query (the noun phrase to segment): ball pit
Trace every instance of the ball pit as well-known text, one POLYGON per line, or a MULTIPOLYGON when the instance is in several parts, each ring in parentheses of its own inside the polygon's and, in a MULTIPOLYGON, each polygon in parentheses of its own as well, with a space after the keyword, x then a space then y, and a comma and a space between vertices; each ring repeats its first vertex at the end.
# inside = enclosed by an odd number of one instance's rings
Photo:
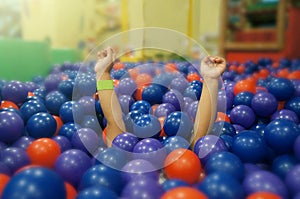
POLYGON ((68 63, 56 66, 46 78, 36 77, 31 82, 9 81, 1 81, 0 135, 0 195, 4 198, 10 198, 21 192, 25 198, 35 198, 35 194, 41 194, 45 198, 66 198, 91 199, 99 197, 108 198, 198 198, 243 198, 250 199, 267 198, 299 198, 300 135, 299 124, 300 113, 299 78, 299 61, 287 60, 279 60, 280 67, 274 68, 270 59, 262 59, 257 62, 251 61, 243 63, 228 63, 228 68, 223 75, 224 87, 220 87, 218 98, 218 113, 215 123, 208 135, 198 140, 193 149, 187 140, 192 136, 193 124, 202 88, 202 79, 191 63, 182 61, 129 63, 118 62, 110 73, 115 80, 115 88, 124 116, 127 131, 116 137, 111 148, 106 148, 101 137, 106 124, 99 99, 94 95, 95 87, 93 72, 93 65, 75 64, 68 63), (25 188, 32 185, 38 191, 29 193, 25 188), (20 187, 20 181, 26 181, 26 186, 20 187))

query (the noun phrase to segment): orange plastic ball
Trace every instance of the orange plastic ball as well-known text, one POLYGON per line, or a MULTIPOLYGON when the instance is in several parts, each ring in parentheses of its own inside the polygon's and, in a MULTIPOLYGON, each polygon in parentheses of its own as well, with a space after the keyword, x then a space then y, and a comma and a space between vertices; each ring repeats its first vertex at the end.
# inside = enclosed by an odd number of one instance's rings
POLYGON ((288 79, 293 80, 300 80, 300 71, 298 70, 296 71, 294 71, 287 76, 288 79))
POLYGON ((164 67, 166 72, 177 72, 178 71, 177 68, 176 64, 172 63, 167 63, 164 67))
POLYGON ((138 68, 132 68, 134 69, 129 69, 128 72, 131 78, 135 80, 139 74, 139 72, 138 68))
POLYGON ((113 67, 114 70, 119 70, 124 68, 125 66, 123 63, 119 62, 118 62, 114 64, 113 67))
POLYGON ((106 129, 105 127, 102 133, 102 139, 105 144, 107 144, 106 133, 106 129))
POLYGON ((62 120, 61 120, 59 116, 53 115, 52 115, 55 120, 56 120, 57 126, 56 131, 54 135, 58 135, 58 133, 60 129, 63 125, 64 124, 62 120))
POLYGON ((278 101, 278 105, 277 110, 281 110, 284 109, 285 101, 278 101))
POLYGON ((13 108, 17 110, 19 110, 19 107, 13 102, 5 100, 3 100, 0 105, 0 109, 9 108, 13 108))
POLYGON ((243 65, 241 65, 237 67, 237 70, 238 74, 241 74, 245 72, 245 66, 243 65))
POLYGON ((182 186, 184 187, 179 187, 172 189, 164 194, 161 198, 162 199, 208 199, 208 198, 205 194, 198 190, 194 188, 188 187, 186 187, 182 186))
POLYGON ((191 73, 187 75, 187 78, 188 82, 192 82, 192 81, 196 80, 200 81, 200 76, 196 73, 191 73))
POLYGON ((1 198, 2 193, 6 185, 10 179, 11 178, 7 175, 0 173, 0 198, 1 198))
POLYGON ((136 81, 136 83, 138 87, 150 85, 150 84, 152 81, 152 76, 148 74, 143 73, 143 74, 138 75, 135 81, 136 81))
POLYGON ((215 122, 219 122, 222 121, 230 123, 231 122, 229 117, 227 116, 228 115, 222 112, 217 112, 217 118, 216 116, 215 122))
POLYGON ((287 78, 290 73, 288 68, 286 68, 279 70, 277 73, 277 77, 286 78, 287 78))
POLYGON ((142 100, 142 93, 144 89, 146 86, 140 86, 142 87, 138 87, 136 90, 134 95, 136 100, 142 100))
POLYGON ((165 118, 167 117, 159 117, 158 119, 160 123, 161 127, 160 137, 162 137, 166 136, 165 132, 164 131, 164 127, 163 129, 165 118))
POLYGON ((259 78, 264 79, 266 79, 270 74, 269 70, 265 68, 264 68, 260 70, 258 74, 259 74, 259 78))
POLYGON ((77 191, 76 190, 72 185, 67 182, 65 182, 66 195, 66 199, 75 199, 77 195, 77 191))
POLYGON ((59 144, 55 141, 49 138, 41 138, 32 142, 27 148, 27 152, 31 161, 31 164, 34 164, 47 167, 49 168, 53 168, 56 160, 60 154, 61 152, 59 144))
POLYGON ((237 82, 234 86, 234 94, 236 95, 241 92, 246 92, 244 91, 250 92, 254 94, 256 93, 256 86, 254 81, 250 80, 241 80, 237 82))
POLYGON ((267 192, 258 192, 254 193, 248 196, 246 199, 282 199, 281 197, 273 193, 267 192))
POLYGON ((164 165, 164 172, 167 178, 170 179, 180 179, 190 184, 193 184, 197 182, 199 178, 202 168, 200 160, 196 154, 190 150, 181 148, 180 148, 173 151, 169 154, 165 160, 164 165))

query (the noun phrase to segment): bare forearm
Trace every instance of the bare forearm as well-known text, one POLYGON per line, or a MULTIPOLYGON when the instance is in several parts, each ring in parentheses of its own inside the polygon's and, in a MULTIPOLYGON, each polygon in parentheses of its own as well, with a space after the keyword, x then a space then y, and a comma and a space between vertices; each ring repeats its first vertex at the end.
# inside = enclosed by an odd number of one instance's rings
POLYGON ((198 107, 194 125, 194 137, 192 141, 192 145, 194 145, 198 139, 202 137, 207 134, 213 125, 215 117, 216 111, 218 87, 218 79, 207 78, 203 83, 203 86, 201 96, 198 107))

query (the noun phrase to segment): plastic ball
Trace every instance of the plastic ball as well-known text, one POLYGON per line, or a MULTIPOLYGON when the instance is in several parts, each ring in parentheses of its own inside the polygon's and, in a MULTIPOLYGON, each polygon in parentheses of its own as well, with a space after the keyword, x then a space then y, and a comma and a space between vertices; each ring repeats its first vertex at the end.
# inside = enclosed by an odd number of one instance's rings
POLYGON ((134 102, 130 108, 130 112, 135 110, 139 111, 144 114, 148 114, 150 110, 151 106, 149 102, 142 100, 134 102))
POLYGON ((202 169, 201 163, 197 155, 190 150, 181 148, 173 151, 166 157, 164 165, 165 165, 164 169, 163 169, 165 174, 168 179, 179 179, 184 181, 190 184, 192 184, 196 183, 199 177, 200 173, 202 169))
POLYGON ((189 186, 189 184, 182 180, 176 179, 172 179, 164 181, 162 185, 164 190, 167 192, 167 191, 171 191, 170 190, 175 188, 184 186, 187 187, 189 186))
POLYGON ((197 88, 191 87, 193 86, 188 86, 183 93, 184 98, 185 97, 188 97, 194 100, 199 100, 201 95, 201 91, 196 89, 197 88))
POLYGON ((158 117, 165 117, 169 115, 171 113, 176 111, 176 109, 172 104, 168 103, 163 103, 159 105, 158 105, 154 113, 155 116, 158 117))
POLYGON ((228 151, 228 150, 225 144, 221 138, 217 136, 213 135, 207 135, 202 137, 195 143, 194 150, 195 154, 200 158, 201 162, 201 163, 205 165, 209 157, 213 154, 220 151, 228 151))
POLYGON ((122 175, 125 180, 126 183, 130 181, 134 180, 139 176, 144 175, 148 178, 151 178, 157 181, 158 179, 158 173, 157 169, 153 164, 146 160, 142 159, 135 159, 126 163, 124 167, 122 169, 122 175))
POLYGON ((292 98, 285 103, 284 108, 292 111, 296 113, 299 118, 300 118, 300 97, 295 97, 293 98, 292 98))
POLYGON ((82 176, 88 168, 89 169, 92 165, 91 160, 89 156, 85 153, 77 149, 70 149, 70 150, 63 152, 57 159, 55 163, 54 169, 57 173, 61 175, 63 179, 71 184, 76 187, 77 187, 78 183, 79 183, 82 176))
POLYGON ((163 95, 162 100, 163 103, 169 103, 173 105, 176 109, 178 111, 180 111, 183 106, 184 102, 183 104, 183 95, 179 92, 175 90, 171 90, 169 91, 163 95))
POLYGON ((174 136, 176 135, 181 136, 187 140, 189 140, 190 139, 193 128, 193 124, 191 120, 187 114, 183 112, 179 112, 177 111, 171 113, 166 117, 163 128, 166 135, 169 136, 174 136))
POLYGON ((207 174, 207 175, 214 172, 219 171, 224 172, 230 175, 235 178, 239 181, 242 181, 244 177, 244 166, 242 162, 239 157, 238 157, 232 153, 225 151, 221 152, 218 152, 211 155, 207 161, 205 165, 205 170, 207 174))
POLYGON ((72 136, 71 142, 73 147, 87 153, 93 154, 94 151, 98 148, 100 141, 100 139, 98 135, 93 129, 87 128, 80 128, 79 130, 75 132, 72 136))
POLYGON ((21 108, 20 106, 20 111, 22 114, 24 121, 27 122, 29 118, 33 115, 37 113, 43 112, 47 112, 47 108, 46 107, 41 101, 37 100, 30 100, 22 104, 21 108))
POLYGON ((0 141, 7 143, 11 143, 17 140, 23 133, 25 129, 23 119, 16 113, 8 111, 1 111, 0 114, 0 141))
POLYGON ((234 178, 233 179, 231 175, 221 172, 215 172, 206 176, 201 183, 197 184, 196 187, 210 199, 221 199, 219 198, 226 199, 243 199, 245 195, 242 187, 240 183, 234 178))
POLYGON ((16 104, 20 104, 24 102, 26 100, 28 91, 24 83, 19 81, 11 81, 7 83, 2 87, 1 92, 2 99, 5 100, 10 101, 16 104))
POLYGON ((294 143, 293 149, 294 151, 294 153, 297 159, 300 161, 300 134, 296 139, 294 143))
POLYGON ((232 148, 232 152, 236 155, 244 162, 253 163, 257 163, 263 161, 266 155, 266 152, 267 146, 265 142, 263 137, 261 135, 254 131, 249 130, 245 130, 236 135, 233 140, 232 148))
POLYGON ((58 133, 58 135, 64 136, 66 137, 71 141, 73 135, 77 130, 81 128, 80 125, 76 124, 77 123, 69 122, 71 123, 67 123, 63 125, 60 129, 58 133))
POLYGON ((45 79, 44 82, 45 90, 46 88, 47 92, 51 92, 52 91, 57 90, 58 86, 62 79, 61 80, 61 75, 59 74, 52 74, 48 75, 45 79))
POLYGON ((122 179, 121 172, 110 167, 102 164, 100 164, 92 167, 87 170, 83 175, 80 182, 79 189, 82 190, 96 185, 100 185, 104 186, 117 193, 118 194, 120 194, 125 184, 124 180, 122 179))
POLYGON ((292 80, 292 82, 294 86, 295 91, 294 92, 294 97, 300 97, 300 78, 297 80, 292 80))
POLYGON ((131 96, 127 95, 122 95, 118 97, 119 101, 119 104, 120 102, 121 109, 124 114, 128 114, 130 110, 130 108, 134 102, 134 100, 131 96))
POLYGON ((61 119, 64 123, 73 122, 74 122, 74 119, 77 122, 79 122, 83 120, 83 116, 84 110, 78 102, 74 101, 68 101, 61 105, 59 112, 59 115, 61 119))
POLYGON ((118 87, 118 89, 121 95, 126 95, 133 96, 134 93, 137 88, 137 84, 136 83, 133 79, 129 78, 124 78, 120 80, 118 87))
POLYGON ((110 199, 118 199, 118 195, 114 192, 108 188, 104 186, 98 185, 96 186, 90 187, 79 192, 78 193, 76 197, 76 199, 97 199, 101 198, 110 199))
POLYGON ((190 146, 190 144, 187 140, 180 136, 169 136, 171 137, 167 137, 163 144, 168 154, 175 150, 180 148, 185 149, 183 148, 188 149, 190 146))
POLYGON ((0 173, 0 196, 1 198, 4 189, 6 185, 9 181, 10 180, 10 176, 6 175, 7 174, 0 173))
POLYGON ((293 156, 288 154, 283 154, 285 155, 278 156, 274 159, 272 163, 272 167, 271 169, 273 173, 274 173, 282 179, 284 180, 286 176, 286 175, 290 170, 293 167, 298 163, 297 159, 293 156))
POLYGON ((145 138, 140 141, 134 146, 132 155, 134 159, 144 159, 152 163, 153 165, 154 166, 159 169, 163 167, 163 163, 166 157, 167 153, 165 149, 159 140, 152 138, 145 138))
POLYGON ((282 119, 278 119, 271 122, 265 127, 264 133, 264 137, 267 144, 275 151, 280 154, 291 152, 292 152, 293 148, 293 145, 298 135, 300 135, 300 127, 299 127, 293 122, 289 120, 282 119))
POLYGON ((75 199, 77 195, 77 191, 72 185, 67 182, 65 182, 66 195, 66 199, 75 199))
POLYGON ((194 188, 182 186, 183 187, 178 187, 171 190, 165 193, 161 198, 162 199, 189 199, 193 198, 202 199, 208 199, 208 197, 202 192, 194 188))
MULTIPOLYGON (((95 113, 95 105, 96 103, 94 98, 89 96, 85 96, 81 97, 78 101, 78 102, 84 110, 85 111, 82 113, 80 114, 85 115, 94 115, 95 113)), ((74 118, 76 123, 78 123, 81 121, 77 121, 75 116, 75 118, 74 118)))
MULTIPOLYGON (((0 174, 4 174, 8 176, 10 176, 12 173, 8 165, 7 166, 4 162, 0 162, 0 174)), ((0 194, 1 196, 1 192, 0 194)))
POLYGON ((6 108, 12 108, 18 110, 19 110, 18 104, 17 106, 14 102, 13 102, 5 100, 2 100, 0 105, 0 109, 2 109, 2 110, 6 108))
POLYGON ((290 110, 284 109, 276 111, 271 117, 271 120, 281 119, 285 119, 290 120, 296 123, 297 124, 299 124, 299 119, 296 113, 290 110))
POLYGON ((241 80, 239 81, 235 84, 233 90, 234 88, 234 94, 237 95, 238 93, 245 92, 249 92, 255 94, 256 90, 256 86, 254 82, 247 80, 241 80))
POLYGON ((294 92, 294 88, 293 84, 289 79, 283 78, 272 78, 267 87, 269 92, 275 96, 278 101, 284 101, 289 99, 293 96, 294 92))
POLYGON ((68 80, 64 80, 60 82, 58 86, 58 90, 63 94, 69 99, 72 99, 73 90, 74 86, 74 80, 70 79, 66 79, 68 80))
POLYGON ((98 164, 103 164, 109 167, 114 169, 121 170, 125 165, 128 161, 129 157, 128 159, 129 154, 117 148, 116 148, 110 147, 112 148, 107 148, 94 155, 95 163, 98 164))
POLYGON ((236 124, 241 125, 246 128, 247 128, 251 127, 254 123, 256 118, 254 113, 252 109, 249 107, 245 105, 238 105, 233 108, 230 113, 230 119, 233 124, 236 124))
POLYGON ((261 170, 260 171, 256 171, 246 176, 243 182, 243 187, 246 194, 249 195, 258 192, 270 192, 278 195, 284 199, 288 199, 289 198, 289 194, 287 189, 285 185, 281 179, 279 177, 272 173, 267 171, 261 170))
POLYGON ((18 173, 11 178, 4 189, 2 196, 3 199, 17 198, 32 199, 38 199, 42 198, 47 199, 54 199, 52 198, 61 199, 66 199, 66 192, 63 179, 59 175, 53 171, 49 169, 41 167, 36 167, 34 168, 30 168, 18 173))
POLYGON ((59 111, 61 106, 67 101, 67 99, 61 92, 57 91, 53 91, 49 93, 48 93, 45 98, 45 107, 46 105, 48 112, 55 115, 59 115, 59 111))
POLYGON ((96 132, 102 132, 102 128, 98 120, 97 116, 93 115, 85 115, 83 118, 82 122, 80 124, 81 127, 84 128, 89 128, 95 131, 96 132))
POLYGON ((176 90, 180 92, 181 93, 183 93, 186 88, 187 88, 189 84, 187 80, 185 78, 181 77, 176 77, 178 78, 173 79, 170 84, 170 89, 176 90))
POLYGON ((198 109, 198 105, 199 101, 193 101, 188 107, 186 113, 187 111, 187 113, 190 117, 192 121, 195 121, 196 116, 198 109))
POLYGON ((8 166, 11 172, 12 173, 13 173, 22 167, 29 164, 30 162, 30 160, 28 154, 23 149, 14 147, 10 147, 8 148, 7 148, 2 151, 1 150, 0 158, 0 162, 2 162, 7 166, 8 166))
POLYGON ((53 140, 49 138, 41 138, 32 142, 28 147, 26 151, 29 156, 32 165, 33 164, 38 165, 50 168, 53 168, 56 160, 60 154, 61 153, 59 145, 53 140))
POLYGON ((261 192, 256 192, 249 195, 248 195, 246 199, 282 199, 279 195, 269 192, 265 192, 259 191, 261 192))
POLYGON ((278 103, 275 97, 271 93, 265 92, 262 92, 255 94, 251 102, 251 107, 255 113, 257 115, 261 117, 265 117, 269 116, 274 113, 277 109, 278 105, 278 103))
POLYGON ((134 147, 139 140, 139 138, 133 134, 131 133, 125 132, 116 136, 112 143, 112 146, 128 152, 132 152, 134 147))
POLYGON ((27 122, 26 128, 28 132, 29 136, 30 136, 34 138, 52 137, 56 131, 57 124, 56 121, 51 114, 47 113, 37 113, 30 117, 27 122))
POLYGON ((226 134, 224 135, 234 136, 236 135, 236 131, 233 125, 228 122, 220 121, 216 122, 215 122, 210 132, 210 134, 216 135, 219 136, 217 135, 222 135, 226 134))
POLYGON ((61 153, 63 153, 63 152, 68 150, 72 148, 71 142, 70 141, 67 137, 59 135, 55 136, 52 139, 59 145, 61 153))
POLYGON ((288 189, 293 196, 298 194, 299 192, 300 194, 299 182, 300 184, 300 164, 297 165, 293 167, 287 172, 285 180, 285 183, 288 189))
POLYGON ((122 192, 121 196, 125 198, 135 199, 148 198, 160 198, 164 192, 162 186, 155 180, 151 178, 149 178, 145 176, 140 176, 133 180, 127 183, 122 192))
POLYGON ((135 121, 134 122, 133 131, 136 136, 140 138, 158 137, 160 133, 161 127, 160 123, 157 117, 154 116, 149 114, 146 114, 141 116, 135 121))

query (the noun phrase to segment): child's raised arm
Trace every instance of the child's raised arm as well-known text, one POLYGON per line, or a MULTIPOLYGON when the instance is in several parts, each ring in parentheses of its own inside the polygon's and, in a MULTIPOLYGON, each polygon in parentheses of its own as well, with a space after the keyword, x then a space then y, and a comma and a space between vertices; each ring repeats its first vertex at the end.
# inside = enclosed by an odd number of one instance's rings
POLYGON ((224 71, 226 67, 226 61, 222 58, 218 57, 208 56, 202 60, 200 67, 200 72, 204 80, 203 83, 203 87, 200 100, 198 107, 194 125, 194 135, 191 142, 193 148, 198 139, 207 134, 213 125, 215 117, 217 105, 218 85, 218 80, 221 75, 224 71))
POLYGON ((112 81, 110 75, 110 71, 113 65, 115 57, 115 53, 112 48, 108 48, 98 53, 98 61, 94 68, 96 75, 97 87, 98 95, 101 105, 103 112, 107 121, 106 132, 106 137, 107 145, 110 146, 114 138, 118 135, 125 131, 125 127, 122 116, 122 111, 117 97, 114 91, 112 81))

